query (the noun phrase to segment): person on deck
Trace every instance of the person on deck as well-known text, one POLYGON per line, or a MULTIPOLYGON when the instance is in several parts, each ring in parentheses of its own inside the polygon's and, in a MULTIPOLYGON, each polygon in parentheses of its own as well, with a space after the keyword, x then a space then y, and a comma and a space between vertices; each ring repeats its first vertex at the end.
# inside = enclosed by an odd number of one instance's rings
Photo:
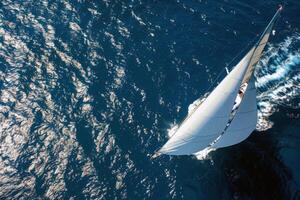
POLYGON ((237 109, 241 102, 243 94, 241 90, 239 90, 239 92, 235 101, 234 104, 232 111, 235 111, 237 109))
POLYGON ((246 89, 248 84, 246 83, 244 83, 240 88, 238 94, 234 103, 234 105, 232 111, 233 112, 238 108, 241 102, 246 89))

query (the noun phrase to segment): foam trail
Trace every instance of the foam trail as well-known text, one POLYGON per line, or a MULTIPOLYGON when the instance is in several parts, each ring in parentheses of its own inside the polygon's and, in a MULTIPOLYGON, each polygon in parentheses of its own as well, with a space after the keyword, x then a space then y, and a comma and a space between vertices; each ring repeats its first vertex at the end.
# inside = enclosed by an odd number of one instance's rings
POLYGON ((209 159, 209 153, 216 150, 215 148, 208 147, 194 154, 198 160, 204 160, 209 159))
POLYGON ((295 103, 297 97, 300 93, 300 90, 298 86, 300 81, 300 74, 298 69, 300 62, 300 51, 294 48, 295 45, 299 45, 300 41, 300 34, 295 34, 294 36, 288 37, 281 43, 277 45, 271 45, 268 49, 256 68, 255 75, 257 79, 256 85, 258 92, 257 96, 259 109, 258 116, 257 131, 265 131, 273 126, 273 122, 268 119, 277 109, 277 105, 283 105, 286 107, 295 109, 299 108, 299 104, 295 103))
MULTIPOLYGON (((283 105, 294 109, 300 108, 300 104, 295 103, 295 106, 292 102, 300 95, 300 71, 296 69, 300 66, 300 50, 294 50, 292 44, 300 44, 300 34, 295 35, 287 38, 281 43, 277 45, 270 45, 270 46, 259 63, 256 68, 255 75, 257 79, 256 83, 256 87, 258 91, 257 97, 258 103, 258 116, 257 131, 263 131, 273 127, 273 122, 268 119, 277 109, 277 105, 283 105)), ((216 150, 208 147, 203 150, 196 153, 195 155, 198 160, 202 160, 209 159, 209 153, 216 150)))
MULTIPOLYGON (((278 104, 283 104, 292 108, 291 102, 300 94, 300 88, 295 86, 299 85, 300 79, 300 72, 295 70, 300 63, 300 52, 297 50, 293 50, 293 44, 300 43, 300 35, 297 34, 291 37, 288 37, 281 43, 277 45, 270 45, 266 52, 260 61, 256 68, 255 75, 257 79, 256 85, 258 92, 257 96, 259 109, 258 112, 258 116, 257 131, 263 131, 273 127, 273 123, 268 119, 275 111, 278 104)), ((209 153, 216 150, 208 147, 194 154, 198 160, 210 159, 208 158, 209 153)), ((206 95, 204 97, 196 100, 196 101, 189 105, 189 114, 205 99, 206 95)), ((169 138, 175 133, 179 126, 175 124, 168 131, 169 138)), ((300 107, 299 103, 296 108, 300 107)))

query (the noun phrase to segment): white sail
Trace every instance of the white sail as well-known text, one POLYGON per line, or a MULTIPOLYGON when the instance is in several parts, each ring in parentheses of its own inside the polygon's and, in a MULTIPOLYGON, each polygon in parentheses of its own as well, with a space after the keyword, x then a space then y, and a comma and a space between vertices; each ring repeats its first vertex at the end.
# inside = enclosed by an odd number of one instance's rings
POLYGON ((245 74, 254 50, 252 48, 247 54, 239 63, 224 79, 206 99, 181 125, 177 131, 159 151, 159 153, 174 155, 186 155, 195 153, 204 148, 218 137, 228 122, 233 105, 238 91, 245 74))
POLYGON ((256 100, 256 92, 253 80, 249 81, 253 74, 254 68, 260 58, 262 52, 267 42, 276 18, 277 19, 282 8, 280 8, 276 13, 256 44, 236 66, 198 107, 194 109, 192 113, 185 119, 176 132, 167 142, 155 155, 156 156, 160 154, 179 155, 187 155, 194 154, 204 149, 211 148, 211 149, 229 146, 240 142, 248 137, 255 128, 257 119, 256 100), (233 105, 240 87, 243 83, 249 83, 241 103, 237 108, 238 110, 232 113, 233 105))
POLYGON ((254 78, 252 78, 249 83, 246 90, 245 95, 234 118, 225 132, 211 147, 215 149, 230 146, 238 143, 244 140, 251 134, 254 129, 255 131, 257 120, 257 107, 256 94, 256 90, 254 82, 254 78))

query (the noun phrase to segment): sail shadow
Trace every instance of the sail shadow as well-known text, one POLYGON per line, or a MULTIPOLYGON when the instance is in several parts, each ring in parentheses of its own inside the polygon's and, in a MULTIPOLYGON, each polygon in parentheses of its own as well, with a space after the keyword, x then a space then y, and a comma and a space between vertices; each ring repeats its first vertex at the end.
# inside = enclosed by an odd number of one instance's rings
POLYGON ((299 187, 296 182, 299 181, 295 175, 297 170, 293 170, 290 163, 286 162, 286 159, 291 160, 297 159, 297 154, 292 155, 291 153, 288 154, 284 153, 287 149, 296 153, 299 151, 299 145, 292 145, 291 140, 300 140, 295 129, 291 129, 292 126, 297 128, 297 117, 291 117, 292 115, 300 111, 294 109, 278 106, 279 111, 270 118, 275 122, 272 128, 264 132, 265 134, 252 134, 249 139, 231 148, 226 149, 212 158, 221 157, 225 157, 223 164, 227 178, 228 178, 229 187, 232 192, 233 197, 240 199, 246 199, 250 197, 252 199, 296 199, 297 195, 299 195, 299 187), (282 116, 282 112, 286 113, 290 115, 282 116))
POLYGON ((295 154, 292 158, 289 154, 289 159, 296 160, 300 146, 295 147, 289 144, 290 136, 294 140, 300 140, 296 131, 289 132, 288 130, 292 125, 297 126, 296 120, 298 119, 296 115, 299 110, 278 106, 279 112, 271 116, 271 120, 275 122, 273 127, 262 134, 255 132, 246 140, 241 143, 215 151, 211 152, 206 160, 197 160, 193 157, 185 156, 176 159, 176 171, 182 176, 180 180, 181 189, 183 194, 189 192, 199 197, 206 197, 206 199, 261 199, 298 199, 300 192, 299 187, 296 182, 295 171, 287 163, 282 152, 287 149, 293 149, 295 154), (280 115, 283 113, 291 113, 285 116, 280 115), (219 191, 217 195, 211 191, 219 191))

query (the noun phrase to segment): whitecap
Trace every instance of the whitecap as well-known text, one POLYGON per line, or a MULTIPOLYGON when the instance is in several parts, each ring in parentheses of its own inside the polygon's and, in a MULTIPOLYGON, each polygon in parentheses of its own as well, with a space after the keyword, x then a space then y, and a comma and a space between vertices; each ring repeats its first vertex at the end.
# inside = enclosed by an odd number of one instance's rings
POLYGON ((259 112, 258 113, 258 121, 256 129, 259 131, 264 131, 272 127, 275 124, 268 118, 278 111, 278 105, 291 108, 298 107, 300 105, 292 105, 293 99, 297 98, 300 93, 299 87, 294 87, 299 84, 299 80, 300 74, 297 68, 300 63, 300 51, 292 49, 293 43, 299 43, 300 37, 297 33, 294 36, 288 37, 281 43, 277 45, 270 45, 266 52, 257 66, 255 73, 256 79, 257 77, 256 86, 258 91, 258 95, 257 95, 259 112))

